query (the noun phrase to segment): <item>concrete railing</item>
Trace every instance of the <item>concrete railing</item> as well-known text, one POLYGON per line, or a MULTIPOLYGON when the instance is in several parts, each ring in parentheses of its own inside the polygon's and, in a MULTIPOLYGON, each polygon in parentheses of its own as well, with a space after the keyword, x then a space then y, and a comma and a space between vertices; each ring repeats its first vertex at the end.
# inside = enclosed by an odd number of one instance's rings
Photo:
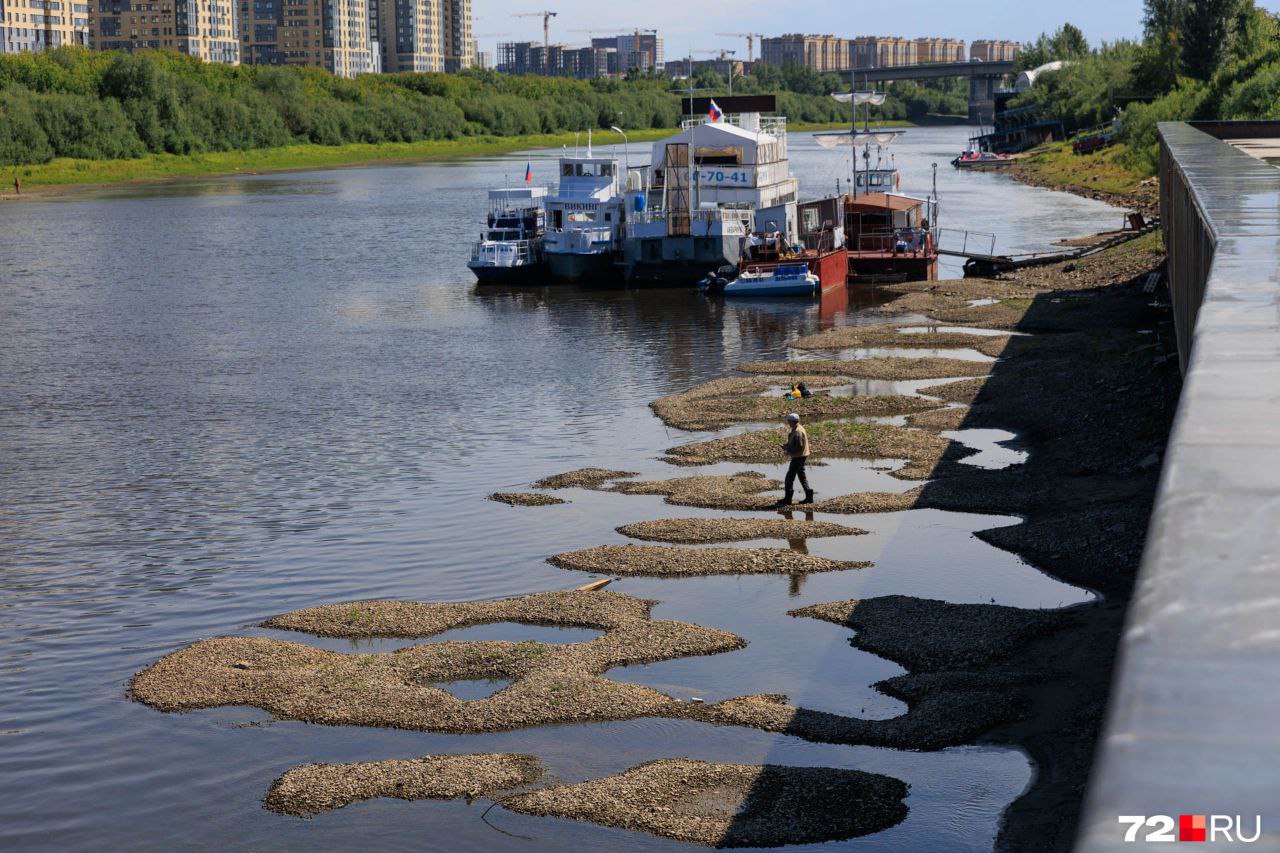
MULTIPOLYGON (((1105 729, 1100 744, 1078 842, 1079 852, 1147 849, 1144 839, 1164 825, 1160 819, 1136 829, 1134 841, 1126 842, 1121 816, 1171 817, 1171 841, 1179 835, 1179 815, 1241 816, 1246 837, 1260 814, 1263 836, 1255 844, 1199 844, 1198 849, 1280 850, 1280 170, 1186 123, 1161 124, 1161 204, 1172 297, 1185 382, 1165 460, 1149 535, 1124 634, 1105 729)), ((1231 128, 1218 125, 1207 128, 1223 138, 1232 136, 1231 128)))

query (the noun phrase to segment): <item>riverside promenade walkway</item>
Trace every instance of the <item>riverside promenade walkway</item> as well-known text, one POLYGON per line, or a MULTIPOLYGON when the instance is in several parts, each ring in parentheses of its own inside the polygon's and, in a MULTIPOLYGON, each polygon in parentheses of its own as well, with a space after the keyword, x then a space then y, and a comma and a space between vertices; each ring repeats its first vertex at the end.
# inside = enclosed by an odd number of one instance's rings
POLYGON ((1076 850, 1090 852, 1148 849, 1145 839, 1163 828, 1161 819, 1139 827, 1129 843, 1121 816, 1169 816, 1173 822, 1166 841, 1180 837, 1179 816, 1207 816, 1210 832, 1200 850, 1280 850, 1280 169, 1222 140, 1245 137, 1280 140, 1280 123, 1161 124, 1161 210, 1178 341, 1185 380, 1163 470, 1149 536, 1121 646, 1121 655, 1076 850), (1261 815, 1262 838, 1248 845, 1237 841, 1236 815, 1248 839, 1261 815), (1229 815, 1231 844, 1211 826, 1227 824, 1229 815))

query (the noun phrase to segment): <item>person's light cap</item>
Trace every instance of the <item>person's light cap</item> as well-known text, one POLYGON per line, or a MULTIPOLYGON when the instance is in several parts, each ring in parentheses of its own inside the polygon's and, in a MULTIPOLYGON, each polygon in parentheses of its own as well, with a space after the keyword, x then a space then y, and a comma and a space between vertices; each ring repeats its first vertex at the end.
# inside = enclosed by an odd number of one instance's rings
POLYGON ((786 415, 786 421, 794 423, 799 422, 800 418, 799 414, 794 412, 786 415))

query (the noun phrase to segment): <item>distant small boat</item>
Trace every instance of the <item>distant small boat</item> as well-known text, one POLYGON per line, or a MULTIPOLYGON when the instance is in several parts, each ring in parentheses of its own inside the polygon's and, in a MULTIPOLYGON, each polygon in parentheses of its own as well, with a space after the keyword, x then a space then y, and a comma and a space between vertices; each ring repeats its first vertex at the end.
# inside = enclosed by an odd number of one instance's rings
POLYGON ((786 297, 799 296, 812 297, 820 292, 820 277, 809 270, 809 264, 802 262, 781 264, 765 269, 750 267, 740 273, 737 278, 723 287, 725 297, 786 297))
POLYGON ((952 160, 951 165, 958 169, 978 169, 1000 167, 1010 165, 1015 162, 1013 158, 1006 154, 998 154, 987 151, 968 150, 952 160))

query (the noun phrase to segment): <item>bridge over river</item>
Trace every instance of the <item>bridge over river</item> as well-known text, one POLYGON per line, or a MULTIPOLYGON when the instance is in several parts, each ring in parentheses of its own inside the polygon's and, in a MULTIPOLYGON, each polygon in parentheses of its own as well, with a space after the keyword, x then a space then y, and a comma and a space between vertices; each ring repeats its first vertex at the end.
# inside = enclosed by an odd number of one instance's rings
POLYGON ((854 69, 841 72, 842 76, 852 84, 910 80, 914 81, 958 77, 968 78, 970 82, 969 116, 971 120, 990 121, 994 111, 994 94, 1001 80, 1014 72, 1014 61, 959 61, 854 69))

